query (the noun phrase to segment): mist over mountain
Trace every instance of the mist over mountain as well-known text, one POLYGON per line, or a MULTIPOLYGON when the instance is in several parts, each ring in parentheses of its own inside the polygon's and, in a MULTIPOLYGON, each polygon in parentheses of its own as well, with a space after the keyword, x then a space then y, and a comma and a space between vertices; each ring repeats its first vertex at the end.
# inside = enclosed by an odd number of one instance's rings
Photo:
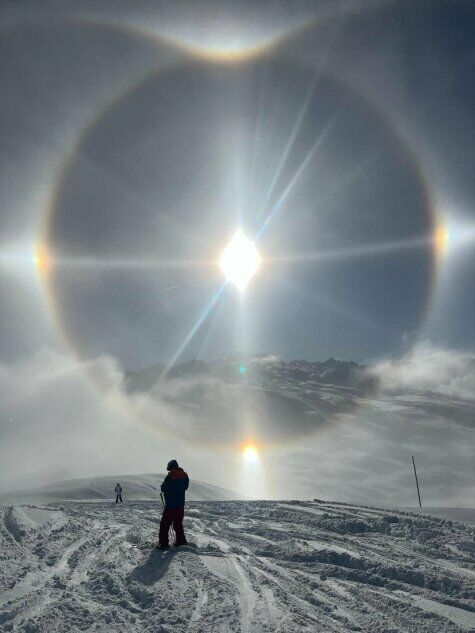
POLYGON ((324 361, 293 360, 288 362, 272 355, 258 355, 217 360, 210 362, 194 359, 172 367, 168 369, 160 362, 141 370, 125 372, 125 384, 128 391, 133 392, 144 392, 152 390, 162 377, 169 379, 188 376, 205 375, 219 377, 229 381, 243 380, 270 383, 280 379, 312 384, 317 383, 347 387, 368 391, 375 386, 375 381, 366 373, 366 367, 352 361, 340 360, 331 357, 324 361))
POLYGON ((306 463, 305 475, 296 475, 290 489, 310 495, 316 488, 344 498, 404 503, 414 496, 410 456, 415 455, 421 466, 424 494, 435 503, 470 505, 474 503, 473 470, 470 447, 475 415, 474 363, 471 354, 436 348, 428 344, 420 344, 398 359, 379 361, 368 365, 332 358, 323 361, 285 360, 269 355, 239 357, 208 362, 195 359, 168 369, 158 364, 138 372, 127 372, 124 378, 125 389, 133 397, 142 393, 154 401, 171 405, 175 413, 173 431, 184 437, 196 437, 211 446, 227 444, 236 445, 248 435, 267 448, 290 451, 285 467, 274 462, 269 468, 276 490, 289 491, 288 469, 299 474, 306 463))
POLYGON ((473 452, 475 409, 473 354, 423 345, 397 358, 387 358, 367 366, 332 358, 321 362, 285 361, 273 356, 258 355, 206 362, 194 360, 169 369, 157 364, 141 371, 124 373, 114 357, 102 356, 81 364, 73 357, 46 350, 32 359, 0 368, 0 409, 3 441, 0 445, 0 490, 28 489, 48 482, 118 473, 161 472, 171 457, 178 457, 193 478, 236 491, 246 497, 275 498, 334 498, 352 501, 409 506, 417 502, 411 456, 416 456, 424 505, 472 506, 475 502, 473 452), (255 474, 247 470, 242 451, 245 442, 254 443, 260 456, 255 474))
POLYGON ((295 441, 330 422, 334 415, 353 410, 364 396, 374 391, 376 382, 361 365, 331 358, 323 362, 312 362, 299 360, 287 362, 274 356, 258 355, 205 362, 194 359, 168 369, 158 364, 137 372, 126 372, 125 377, 125 388, 130 395, 146 394, 156 401, 173 406, 178 416, 190 421, 181 433, 197 433, 204 440, 213 444, 239 443, 247 438, 269 445, 295 441))

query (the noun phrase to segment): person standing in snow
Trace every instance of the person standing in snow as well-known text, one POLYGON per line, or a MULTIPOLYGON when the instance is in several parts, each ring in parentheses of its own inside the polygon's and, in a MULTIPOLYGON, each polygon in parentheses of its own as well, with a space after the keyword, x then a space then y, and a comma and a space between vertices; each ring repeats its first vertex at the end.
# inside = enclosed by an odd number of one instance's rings
POLYGON ((185 492, 188 488, 189 484, 189 479, 187 474, 178 464, 177 460, 171 460, 167 465, 167 469, 168 473, 161 485, 161 490, 165 498, 165 502, 160 525, 158 549, 167 549, 169 546, 169 529, 172 523, 176 537, 175 547, 186 545, 187 543, 184 532, 183 525, 185 498, 185 492))
POLYGON ((115 487, 116 502, 117 504, 120 499, 121 504, 122 502, 122 488, 120 484, 121 483, 117 483, 115 487))

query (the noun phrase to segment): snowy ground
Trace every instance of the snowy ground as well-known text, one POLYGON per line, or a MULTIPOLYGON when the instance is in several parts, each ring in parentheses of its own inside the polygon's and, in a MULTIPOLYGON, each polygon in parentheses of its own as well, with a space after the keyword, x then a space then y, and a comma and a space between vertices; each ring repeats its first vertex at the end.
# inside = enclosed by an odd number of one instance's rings
POLYGON ((68 502, 49 506, 4 506, 0 513, 0 631, 67 631, 242 632, 283 631, 410 633, 475 631, 475 549, 474 528, 467 524, 394 510, 373 509, 329 502, 211 501, 188 503, 185 529, 192 546, 162 553, 152 548, 157 535, 160 509, 155 501, 135 501, 119 506, 109 503, 68 502))

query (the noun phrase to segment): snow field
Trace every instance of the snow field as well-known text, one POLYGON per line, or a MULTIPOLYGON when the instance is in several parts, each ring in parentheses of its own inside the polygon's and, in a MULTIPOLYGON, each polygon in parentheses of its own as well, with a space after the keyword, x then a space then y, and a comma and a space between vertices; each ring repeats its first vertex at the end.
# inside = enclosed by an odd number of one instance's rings
POLYGON ((475 530, 471 525, 394 510, 374 509, 329 502, 217 501, 189 502, 184 526, 191 546, 165 552, 154 550, 161 511, 158 502, 136 501, 123 504, 71 502, 45 506, 2 507, 0 521, 0 631, 51 632, 80 631, 215 632, 299 632, 304 631, 390 633, 475 632, 475 530))

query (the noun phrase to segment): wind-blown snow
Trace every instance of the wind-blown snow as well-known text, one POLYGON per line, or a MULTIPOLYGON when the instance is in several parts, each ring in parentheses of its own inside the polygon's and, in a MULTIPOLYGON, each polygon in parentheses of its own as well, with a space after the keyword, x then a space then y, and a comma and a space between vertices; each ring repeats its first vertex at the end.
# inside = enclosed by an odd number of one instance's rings
POLYGON ((29 506, 3 507, 0 516, 0 627, 2 631, 62 631, 239 632, 289 631, 420 633, 475 631, 475 596, 474 528, 466 524, 399 511, 369 508, 329 502, 281 502, 261 501, 193 502, 188 505, 185 526, 188 538, 195 545, 163 553, 152 548, 157 537, 160 508, 156 502, 136 501, 123 504, 72 502, 44 507, 29 506))

